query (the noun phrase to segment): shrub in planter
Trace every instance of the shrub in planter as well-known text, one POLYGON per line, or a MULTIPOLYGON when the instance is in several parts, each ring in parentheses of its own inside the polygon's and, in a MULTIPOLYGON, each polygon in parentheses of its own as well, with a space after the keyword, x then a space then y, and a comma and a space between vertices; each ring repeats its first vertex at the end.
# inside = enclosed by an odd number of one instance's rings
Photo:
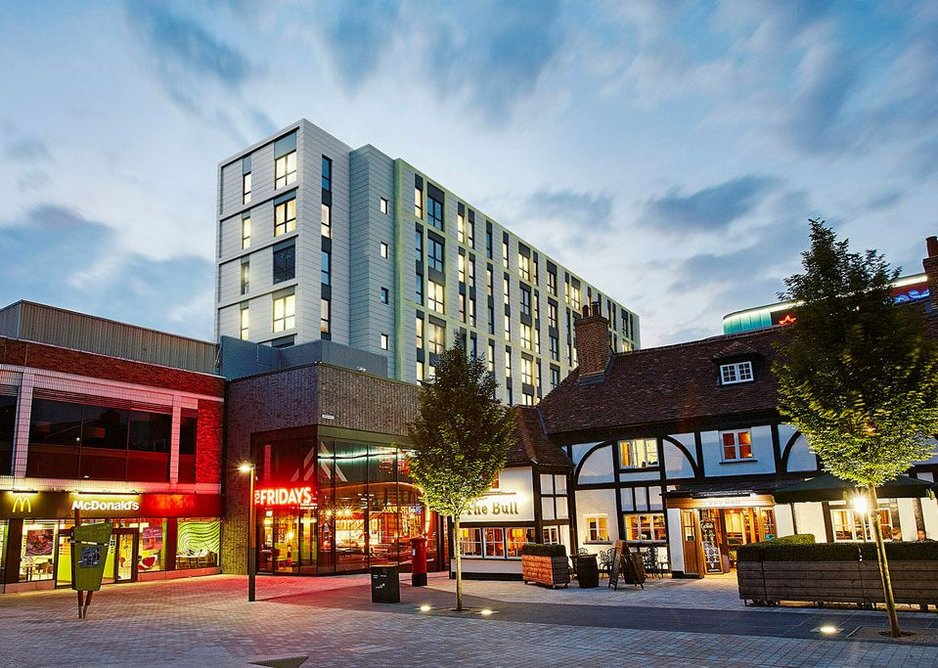
POLYGON ((778 537, 773 541, 768 541, 769 543, 780 544, 815 544, 816 540, 814 534, 793 534, 793 535, 778 537))
POLYGON ((521 555, 552 557, 566 557, 566 549, 563 545, 557 544, 546 544, 526 543, 522 546, 521 555))

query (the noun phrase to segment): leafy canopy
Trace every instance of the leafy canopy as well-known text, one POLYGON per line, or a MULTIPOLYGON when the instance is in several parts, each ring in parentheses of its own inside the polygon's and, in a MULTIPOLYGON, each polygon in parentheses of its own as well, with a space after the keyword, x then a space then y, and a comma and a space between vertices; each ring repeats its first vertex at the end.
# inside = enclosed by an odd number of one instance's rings
POLYGON ((881 255, 869 250, 862 254, 849 252, 847 240, 837 241, 833 230, 820 220, 811 220, 811 248, 802 254, 804 273, 787 277, 781 298, 797 302, 789 339, 773 369, 779 381, 780 410, 806 437, 812 450, 820 456, 826 469, 839 477, 865 485, 878 485, 905 472, 914 462, 930 457, 933 447, 926 438, 938 432, 938 368, 934 343, 925 333, 923 315, 914 307, 894 305, 890 285, 899 275, 898 270, 891 270, 881 255))
POLYGON ((504 466, 514 439, 514 421, 510 411, 495 398, 496 382, 482 359, 468 356, 458 336, 456 345, 439 355, 434 382, 422 386, 419 395, 419 410, 417 420, 407 428, 415 449, 411 462, 411 472, 417 484, 423 491, 429 507, 445 515, 457 516, 463 513, 469 504, 487 493, 495 477, 504 466))

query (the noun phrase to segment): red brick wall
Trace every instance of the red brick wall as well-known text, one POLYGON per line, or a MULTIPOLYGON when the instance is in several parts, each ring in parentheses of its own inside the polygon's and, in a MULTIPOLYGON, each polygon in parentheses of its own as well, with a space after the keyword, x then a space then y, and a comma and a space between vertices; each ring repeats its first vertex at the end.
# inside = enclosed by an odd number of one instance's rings
POLYGON ((608 329, 608 320, 601 316, 593 316, 580 318, 575 324, 577 356, 580 376, 603 373, 611 354, 610 335, 608 329))
POLYGON ((197 442, 196 451, 196 482, 218 484, 221 480, 222 446, 223 430, 223 403, 215 401, 200 400, 198 410, 197 442))
POLYGON ((208 375, 138 362, 97 354, 0 337, 0 364, 24 366, 118 382, 124 382, 220 397, 224 397, 224 379, 208 375))

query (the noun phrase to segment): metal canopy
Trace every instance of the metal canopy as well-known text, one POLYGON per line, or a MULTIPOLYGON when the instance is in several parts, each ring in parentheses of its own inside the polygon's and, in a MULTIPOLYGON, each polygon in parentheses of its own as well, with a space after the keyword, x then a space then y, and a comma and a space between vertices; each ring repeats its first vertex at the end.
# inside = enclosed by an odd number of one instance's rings
MULTIPOLYGON (((857 492, 858 488, 856 483, 843 480, 830 473, 826 473, 772 492, 777 503, 841 501, 857 492)), ((931 482, 900 475, 877 488, 877 498, 916 498, 931 496, 931 482)))

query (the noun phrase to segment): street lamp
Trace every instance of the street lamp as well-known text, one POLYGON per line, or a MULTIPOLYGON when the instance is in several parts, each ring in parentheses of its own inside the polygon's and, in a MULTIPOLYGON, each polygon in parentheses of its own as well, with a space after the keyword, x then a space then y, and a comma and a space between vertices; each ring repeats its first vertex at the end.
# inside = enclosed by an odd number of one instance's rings
POLYGON ((860 513, 862 517, 864 537, 863 539, 866 543, 868 534, 867 521, 870 521, 870 528, 869 533, 871 534, 873 529, 871 519, 868 515, 869 511, 869 501, 865 494, 859 492, 852 498, 852 504, 856 512, 860 513))
POLYGON ((244 462, 239 467, 239 471, 243 474, 249 474, 249 497, 248 520, 249 526, 248 533, 247 560, 248 582, 248 601, 251 602, 255 601, 256 584, 256 553, 255 538, 256 528, 254 496, 255 474, 255 466, 253 462, 244 462))

